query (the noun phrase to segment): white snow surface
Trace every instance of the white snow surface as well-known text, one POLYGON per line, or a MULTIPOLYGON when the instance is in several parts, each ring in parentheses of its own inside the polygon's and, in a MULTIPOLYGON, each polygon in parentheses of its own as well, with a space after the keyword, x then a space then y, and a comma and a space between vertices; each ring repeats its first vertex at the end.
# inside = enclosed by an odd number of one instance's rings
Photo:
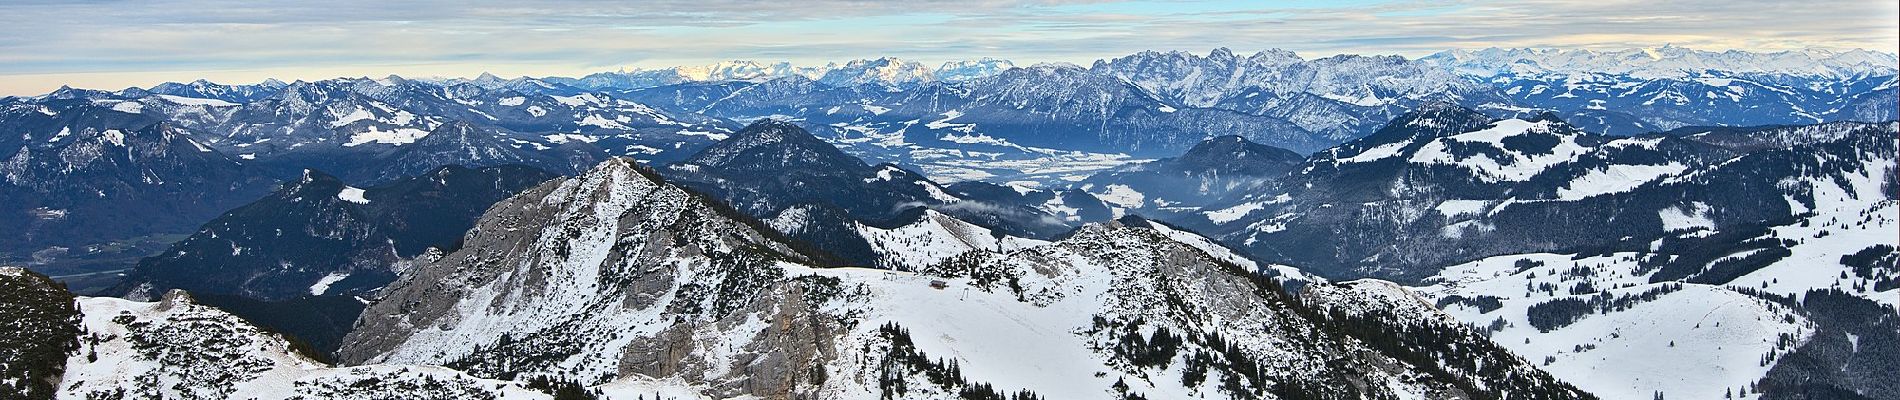
MULTIPOLYGON (((931 275, 863 268, 815 268, 787 261, 745 267, 787 280, 814 275, 837 279, 838 297, 809 305, 825 315, 852 320, 835 338, 834 356, 824 366, 831 379, 816 389, 815 398, 861 399, 878 398, 876 361, 886 343, 877 330, 888 323, 900 324, 927 357, 956 361, 969 381, 987 383, 1004 392, 1028 389, 1050 399, 1106 398, 1109 386, 1120 379, 1153 399, 1225 398, 1214 378, 1194 387, 1182 387, 1180 364, 1137 372, 1114 367, 1112 355, 1095 347, 1103 337, 1086 333, 1096 316, 1143 320, 1177 329, 1213 329, 1281 374, 1303 375, 1328 368, 1324 351, 1295 350, 1312 345, 1279 330, 1306 332, 1312 329, 1285 310, 1275 311, 1263 300, 1208 285, 1251 287, 1247 278, 1230 277, 1206 256, 1258 271, 1259 267, 1205 239, 1184 231, 1091 224, 1059 243, 990 243, 982 231, 928 214, 925 222, 887 231, 895 243, 926 236, 932 239, 907 243, 924 254, 944 255, 966 248, 987 248, 969 268, 1014 276, 987 286, 966 274, 931 275), (1173 293, 1203 315, 1187 326, 1173 320, 1161 292, 1173 293), (1181 263, 1179 275, 1152 273, 1161 261, 1181 263)), ((782 332, 792 298, 804 298, 780 283, 738 294, 761 309, 742 308, 735 314, 717 317, 668 311, 671 300, 693 298, 679 288, 719 282, 738 270, 723 270, 698 254, 730 252, 741 243, 696 241, 690 250, 639 247, 654 235, 677 234, 663 231, 695 198, 609 162, 582 176, 559 182, 542 197, 511 200, 495 207, 526 206, 560 209, 549 224, 528 232, 540 261, 506 265, 479 284, 454 274, 419 288, 393 288, 390 297, 446 286, 462 292, 445 313, 454 317, 417 327, 376 360, 429 363, 455 359, 506 334, 526 338, 529 332, 572 331, 578 354, 551 361, 542 370, 588 379, 616 374, 607 387, 668 388, 667 378, 617 374, 629 345, 668 331, 691 337, 690 358, 710 378, 743 376, 741 360, 759 360, 750 348, 768 332, 782 332), (614 283, 625 262, 609 262, 617 248, 635 254, 663 253, 632 263, 663 287, 631 298, 624 283, 614 283), (525 292, 516 288, 528 273, 544 282, 525 292), (657 218, 650 222, 628 214, 657 218)), ((1375 369, 1366 378, 1403 393, 1419 394, 1418 376, 1375 369)), ((913 383, 910 398, 942 398, 943 394, 913 383)), ((796 217, 782 215, 778 223, 792 225, 796 217)))
POLYGON ((337 197, 341 200, 359 204, 368 204, 369 200, 364 197, 365 190, 360 188, 346 186, 338 193, 337 197))
POLYGON ((77 355, 69 358, 56 398, 81 399, 122 391, 134 396, 149 395, 158 398, 223 398, 231 396, 254 399, 364 399, 379 396, 402 398, 489 396, 500 399, 547 399, 551 397, 517 383, 477 378, 439 366, 375 365, 340 368, 327 366, 291 351, 283 338, 261 330, 221 310, 197 304, 176 291, 159 302, 138 302, 114 298, 80 297, 77 304, 82 315, 82 336, 95 337, 100 341, 82 340, 77 355), (408 393, 379 386, 375 383, 419 385, 421 392, 408 393), (426 380, 434 384, 421 385, 426 380))
POLYGON ((1594 169, 1570 182, 1564 187, 1558 190, 1557 195, 1559 200, 1576 200, 1599 195, 1627 192, 1647 183, 1683 172, 1688 168, 1680 163, 1673 162, 1662 165, 1631 165, 1619 164, 1611 165, 1604 169, 1594 169))
POLYGON ((1700 202, 1692 202, 1688 204, 1666 208, 1659 211, 1659 216, 1666 231, 1686 231, 1698 229, 1715 229, 1715 224, 1707 215, 1710 207, 1700 202))
POLYGON ((1216 224, 1223 224, 1237 220, 1253 212, 1265 208, 1266 202, 1247 202, 1227 208, 1202 212, 1208 220, 1216 224))
POLYGON ((171 95, 165 95, 161 94, 156 96, 167 101, 184 105, 195 105, 217 107, 223 107, 236 106, 237 104, 222 100, 214 99, 186 97, 171 95))
POLYGON ((1449 219, 1454 219, 1466 216, 1473 216, 1482 214, 1490 202, 1485 200, 1472 200, 1452 199, 1443 201, 1433 208, 1435 211, 1449 219))
POLYGON ((903 226, 887 229, 858 224, 857 229, 881 258, 879 267, 907 271, 915 271, 943 260, 972 250, 1005 252, 1048 243, 1043 241, 1007 236, 998 239, 990 229, 965 222, 933 210, 927 210, 919 220, 903 226))
POLYGON ((1409 159, 1412 163, 1427 164, 1448 164, 1464 168, 1472 172, 1480 179, 1493 182, 1502 181, 1524 181, 1555 165, 1572 160, 1591 149, 1577 144, 1575 135, 1558 135, 1559 143, 1546 154, 1525 153, 1508 150, 1502 139, 1534 132, 1550 132, 1557 123, 1545 121, 1533 122, 1517 119, 1504 119, 1496 122, 1488 128, 1434 140, 1421 147, 1409 159), (1493 159, 1490 155, 1457 156, 1448 152, 1452 141, 1487 145, 1510 157, 1502 160, 1493 159))
POLYGON ((395 145, 400 145, 412 143, 424 136, 428 135, 429 131, 413 128, 396 128, 386 131, 377 126, 370 126, 364 131, 353 133, 349 141, 342 146, 351 147, 371 143, 377 143, 395 145))
POLYGON ((1488 326, 1501 318, 1507 326, 1492 337, 1495 342, 1542 366, 1559 378, 1604 398, 1648 398, 1657 390, 1672 398, 1721 398, 1723 389, 1745 386, 1765 375, 1769 367, 1760 365, 1759 358, 1773 350, 1779 334, 1791 334, 1804 339, 1813 332, 1813 324, 1789 308, 1719 286, 1683 283, 1681 289, 1623 310, 1588 315, 1574 323, 1543 333, 1529 323, 1525 312, 1534 304, 1561 298, 1587 299, 1590 295, 1570 295, 1567 289, 1579 279, 1562 274, 1576 264, 1595 271, 1590 280, 1595 286, 1615 295, 1636 294, 1662 286, 1648 282, 1648 274, 1634 274, 1639 253, 1619 253, 1575 259, 1563 254, 1527 254, 1492 257, 1447 268, 1422 287, 1413 288, 1430 297, 1489 295, 1499 297, 1503 307, 1488 313, 1456 303, 1444 310, 1466 323, 1488 326), (1536 291, 1526 295, 1526 285, 1556 284, 1555 292, 1536 291), (1520 272, 1514 265, 1521 259, 1544 263, 1520 272))
POLYGON ((339 271, 327 275, 321 278, 309 288, 309 293, 314 296, 319 296, 324 294, 328 291, 330 286, 352 275, 345 271, 339 271))
POLYGON ((1102 192, 1094 193, 1098 199, 1125 207, 1134 208, 1139 208, 1143 207, 1146 197, 1144 194, 1126 185, 1118 184, 1112 184, 1104 187, 1102 192))

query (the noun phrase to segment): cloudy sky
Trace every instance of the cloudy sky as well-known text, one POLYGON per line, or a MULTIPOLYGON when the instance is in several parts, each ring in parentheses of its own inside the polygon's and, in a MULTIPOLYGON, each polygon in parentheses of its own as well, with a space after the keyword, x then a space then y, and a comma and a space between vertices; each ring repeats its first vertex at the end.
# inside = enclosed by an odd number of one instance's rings
POLYGON ((1025 63, 1052 61, 1079 63, 1150 49, 1204 51, 1221 46, 1246 54, 1265 48, 1286 48, 1310 57, 1347 53, 1420 56, 1448 48, 1531 47, 1618 49, 1674 44, 1698 49, 1771 51, 1808 47, 1869 49, 1892 53, 1900 44, 1900 4, 1892 0, 1493 1, 1489 0, 1205 1, 874 1, 852 0, 465 1, 113 0, 7 0, 0 3, 0 95, 40 94, 63 85, 113 89, 203 78, 226 83, 397 74, 413 76, 472 76, 488 70, 499 75, 575 75, 622 68, 704 64, 729 59, 781 60, 810 64, 890 55, 933 63, 951 59, 998 57, 1025 63))

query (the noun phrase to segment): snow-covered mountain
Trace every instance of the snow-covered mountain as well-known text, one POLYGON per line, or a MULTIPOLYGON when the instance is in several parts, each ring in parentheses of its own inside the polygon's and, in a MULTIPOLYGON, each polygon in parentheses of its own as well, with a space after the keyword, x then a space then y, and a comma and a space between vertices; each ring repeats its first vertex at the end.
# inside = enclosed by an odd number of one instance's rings
POLYGON ((168 100, 184 103, 198 103, 204 105, 224 105, 224 103, 244 103, 269 97, 289 85, 276 79, 268 79, 257 84, 223 85, 201 79, 187 83, 167 82, 143 90, 151 94, 164 96, 168 100))
POLYGON ((115 291, 134 300, 75 297, 36 272, 0 267, 0 389, 74 397, 355 398, 379 391, 401 397, 960 398, 1889 398, 1900 386, 1887 376, 1900 361, 1900 250, 1895 250, 1895 56, 1870 51, 1710 52, 1671 47, 1622 51, 1511 49, 1450 51, 1423 58, 1347 55, 1311 59, 1286 51, 1141 52, 1084 66, 983 59, 930 66, 887 56, 816 67, 747 62, 563 77, 363 78, 229 85, 200 81, 109 91, 64 88, 43 96, 0 98, 0 228, 0 259, 96 287, 147 254, 115 291))
POLYGON ((749 216, 766 220, 776 229, 837 259, 825 261, 891 267, 921 267, 912 262, 896 263, 910 256, 883 252, 896 242, 916 240, 968 240, 953 238, 892 237, 904 233, 941 233, 926 226, 922 232, 906 230, 905 226, 948 224, 943 232, 957 232, 957 236, 967 236, 970 229, 963 225, 982 225, 983 235, 1048 238, 1070 229, 1080 222, 1058 217, 1055 209, 996 202, 983 198, 958 196, 932 180, 893 164, 869 165, 791 123, 767 119, 756 122, 684 161, 667 166, 660 172, 685 186, 709 194, 749 216))
POLYGON ((1017 67, 1014 63, 1008 60, 997 59, 985 57, 973 60, 960 60, 948 61, 938 67, 934 72, 937 80, 947 82, 956 82, 981 78, 996 74, 1017 67))
MULTIPOLYGON (((892 88, 918 85, 936 80, 935 71, 915 61, 907 61, 891 57, 851 61, 842 65, 829 66, 824 74, 817 79, 818 82, 834 86, 849 86, 876 85, 892 88)), ((981 69, 965 73, 981 73, 981 69)))
POLYGON ((0 393, 10 398, 51 398, 356 399, 368 397, 434 398, 551 399, 552 381, 529 383, 480 379, 443 367, 391 365, 333 367, 299 352, 293 343, 220 310, 196 302, 182 291, 175 291, 154 302, 137 302, 113 298, 75 297, 49 278, 17 267, 0 267, 0 305, 8 329, 0 332, 4 350, 0 350, 0 393))
POLYGON ((1875 393, 1888 386, 1869 369, 1833 359, 1848 357, 1881 366, 1900 355, 1866 346, 1895 339, 1889 324, 1900 283, 1891 236, 1900 215, 1891 179, 1900 124, 1843 122, 1789 127, 1688 129, 1627 139, 1579 131, 1551 113, 1528 119, 1497 119, 1451 104, 1437 102, 1406 114, 1375 134, 1317 154, 1247 197, 1183 212, 1156 211, 1152 214, 1209 232, 1253 256, 1334 277, 1371 276, 1408 280, 1434 305, 1488 333, 1499 345, 1532 360, 1585 390, 1611 399, 1664 395, 1700 397, 1803 393, 1875 393))
POLYGON ((1688 126, 1799 124, 1846 120, 1870 122, 1893 119, 1894 64, 1892 55, 1865 51, 1740 52, 1710 53, 1671 47, 1611 52, 1540 50, 1451 51, 1424 58, 1347 55, 1309 59, 1285 50, 1268 50, 1244 57, 1222 48, 1206 54, 1148 51, 1096 62, 1090 67, 1043 65, 1001 70, 980 78, 939 78, 933 82, 901 79, 815 80, 794 76, 765 81, 704 82, 641 88, 629 94, 643 102, 740 120, 769 116, 796 121, 863 158, 898 163, 939 179, 1021 180, 1055 184, 1138 159, 1174 154, 1207 137, 1230 133, 1272 146, 1308 153, 1368 135, 1398 115, 1428 102, 1452 102, 1498 117, 1527 118, 1550 111, 1585 131, 1630 136, 1688 126), (1540 60, 1562 70, 1508 68, 1486 73, 1485 65, 1536 65, 1540 60), (1087 169, 1076 174, 1058 165, 1087 169), (971 151, 987 159, 970 160, 971 151), (1616 68, 1588 67, 1615 63, 1616 68))
POLYGON ((939 81, 957 81, 973 79, 995 74, 1015 66, 1010 61, 990 58, 948 61, 934 69, 917 62, 888 57, 825 64, 821 66, 796 66, 788 62, 763 63, 745 60, 726 61, 708 65, 628 70, 591 74, 581 78, 550 77, 549 81, 592 90, 637 89, 692 82, 765 81, 793 77, 822 81, 828 84, 841 85, 877 84, 893 88, 939 81))
POLYGON ((1428 276, 1436 267, 1492 255, 1520 252, 1646 247, 1646 243, 1698 226, 1720 229, 1789 220, 1812 210, 1817 197, 1840 196, 1874 202, 1892 195, 1878 184, 1863 186, 1832 182, 1879 181, 1891 167, 1892 149, 1879 137, 1894 128, 1892 124, 1843 124, 1753 131, 1740 137, 1816 139, 1786 148, 1745 147, 1722 143, 1740 134, 1713 134, 1620 138, 1579 131, 1551 114, 1534 118, 1491 120, 1473 110, 1439 104, 1401 117, 1376 134, 1314 156, 1271 189, 1176 219, 1179 223, 1204 228, 1257 256, 1339 276, 1364 274, 1404 279, 1428 276), (1845 194, 1813 193, 1802 182, 1844 188, 1845 194), (1844 165, 1845 170, 1814 170, 1818 165, 1844 165), (1819 129, 1832 131, 1824 136, 1808 132, 1819 129), (1306 245, 1321 239, 1330 246, 1306 245))
POLYGON ((186 233, 213 216, 264 195, 275 181, 295 178, 305 169, 327 170, 351 182, 377 184, 423 173, 443 165, 482 167, 517 162, 560 173, 579 172, 608 155, 627 155, 660 162, 680 159, 730 133, 731 122, 689 113, 670 113, 600 93, 590 93, 529 78, 503 80, 491 76, 469 82, 435 83, 393 77, 227 86, 202 81, 112 92, 66 89, 38 98, 8 98, 0 108, 0 131, 0 169, 1 228, 20 233, 0 240, 0 259, 58 268, 73 265, 66 273, 95 272, 151 254, 171 235, 186 233))
MULTIPOLYGON (((850 268, 812 268, 805 257, 758 227, 722 214, 717 207, 622 160, 613 160, 582 176, 549 183, 500 204, 479 223, 464 249, 414 269, 373 304, 341 353, 346 362, 447 364, 480 376, 557 375, 607 387, 622 379, 683 379, 706 396, 776 396, 941 398, 960 395, 1007 399, 1024 392, 1052 398, 1117 398, 1135 394, 1173 399, 1384 393, 1439 397, 1460 393, 1519 398, 1587 398, 1515 357, 1498 351, 1479 353, 1496 363, 1481 371, 1433 364, 1425 346, 1376 347, 1379 337, 1324 328, 1334 321, 1283 295, 1274 280, 1252 274, 1264 270, 1193 234, 1147 223, 1089 225, 1060 241, 1012 250, 968 252, 916 273, 850 268)), ((1476 331, 1453 329, 1446 332, 1477 340, 1476 331)))
POLYGON ((362 305, 353 297, 370 295, 395 279, 409 263, 456 249, 476 218, 496 202, 555 176, 520 164, 476 169, 448 165, 418 176, 370 187, 354 187, 319 171, 307 171, 303 177, 285 183, 277 192, 221 215, 162 252, 139 261, 108 294, 138 300, 153 300, 173 289, 189 290, 203 302, 223 308, 271 330, 293 334, 323 353, 334 351, 339 339, 349 329, 362 305))

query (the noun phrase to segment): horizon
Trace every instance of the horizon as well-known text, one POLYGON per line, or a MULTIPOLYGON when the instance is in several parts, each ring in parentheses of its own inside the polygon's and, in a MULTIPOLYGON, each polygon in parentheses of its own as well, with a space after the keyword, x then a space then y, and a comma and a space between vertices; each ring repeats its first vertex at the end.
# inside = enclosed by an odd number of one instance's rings
POLYGON ((1170 53, 1184 53, 1203 58, 1219 50, 1227 50, 1240 57, 1276 50, 1289 51, 1307 61, 1342 56, 1396 56, 1411 60, 1452 51, 1516 50, 1535 51, 1586 51, 1609 53, 1676 47, 1692 51, 1719 53, 1737 51, 1759 54, 1805 51, 1827 51, 1839 53, 1858 51, 1867 51, 1893 58, 1900 57, 1897 53, 1863 48, 1831 48, 1815 46, 1767 51, 1742 50, 1738 49, 1710 50, 1666 43, 1658 46, 1626 48, 1495 47, 1442 49, 1416 56, 1384 53, 1345 53, 1318 55, 1276 47, 1250 51, 1237 50, 1224 46, 1217 46, 1204 51, 1180 49, 1150 49, 1082 61, 1026 61, 992 56, 931 60, 891 56, 872 56, 803 63, 780 59, 745 59, 741 58, 715 59, 701 63, 646 66, 625 66, 611 69, 585 70, 564 74, 506 74, 485 70, 463 75, 383 73, 345 75, 292 77, 252 74, 245 70, 223 71, 237 73, 225 76, 261 76, 253 79, 216 79, 203 76, 191 77, 191 73, 219 71, 188 71, 170 75, 178 78, 115 86, 91 86, 53 81, 49 89, 25 93, 4 93, 5 84, 11 76, 0 75, 0 97, 29 97, 45 95, 65 87, 84 90, 117 91, 136 88, 149 89, 160 84, 202 81, 220 85, 249 85, 277 81, 285 83, 308 82, 342 79, 377 79, 392 76, 421 81, 474 80, 485 74, 506 80, 521 78, 577 78, 600 73, 627 73, 684 68, 707 67, 729 63, 751 63, 762 66, 785 64, 795 68, 816 68, 837 67, 853 61, 893 58, 905 62, 914 62, 935 70, 947 63, 963 61, 996 60, 1010 62, 1017 68, 1046 64, 1072 65, 1089 69, 1093 63, 1147 52, 1170 53))
POLYGON ((1769 1, 1652 4, 1370 0, 1317 4, 1293 1, 1063 1, 891 4, 839 1, 791 5, 748 0, 651 2, 629 5, 563 0, 524 6, 497 2, 380 4, 361 0, 313 6, 290 1, 168 0, 135 3, 32 0, 0 6, 9 21, 0 31, 0 95, 31 96, 66 86, 111 90, 201 79, 215 82, 304 81, 361 76, 472 77, 486 71, 499 76, 575 76, 623 69, 705 65, 727 60, 753 60, 811 66, 828 62, 892 56, 936 66, 945 61, 989 57, 1029 64, 1054 61, 1079 65, 1145 50, 1229 48, 1291 50, 1304 55, 1360 54, 1420 57, 1443 50, 1496 47, 1607 50, 1654 48, 1669 44, 1700 50, 1768 52, 1812 48, 1861 49, 1893 55, 1900 46, 1900 3, 1845 0, 1795 5, 1769 1))

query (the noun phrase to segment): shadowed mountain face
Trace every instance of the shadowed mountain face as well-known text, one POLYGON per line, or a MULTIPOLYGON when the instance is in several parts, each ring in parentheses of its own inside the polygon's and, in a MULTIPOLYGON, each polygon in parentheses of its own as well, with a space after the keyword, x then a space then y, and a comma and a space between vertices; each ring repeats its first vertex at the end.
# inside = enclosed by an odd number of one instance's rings
POLYGON ((173 123, 145 123, 135 117, 107 109, 74 111, 63 120, 49 122, 47 135, 11 150, 0 162, 0 229, 11 233, 0 239, 0 252, 23 256, 27 253, 46 252, 53 257, 100 251, 112 243, 148 235, 189 232, 194 225, 269 192, 270 178, 199 142, 173 123))
POLYGON ((1285 175, 1306 157, 1291 151, 1255 143, 1238 136, 1215 137, 1196 145, 1180 156, 1122 167, 1092 176, 1081 183, 1083 189, 1117 205, 1155 215, 1212 204, 1239 196, 1254 194, 1285 175))
POLYGON ((210 221, 197 233, 157 256, 142 260, 119 290, 133 298, 153 298, 173 288, 209 295, 232 295, 266 301, 285 300, 303 296, 357 294, 376 289, 394 278, 398 261, 423 255, 432 248, 447 251, 457 247, 465 230, 494 202, 555 176, 530 167, 510 165, 477 169, 450 166, 382 185, 359 189, 318 171, 307 171, 304 177, 284 184, 277 192, 210 221))
POLYGON ((297 336, 323 353, 333 352, 363 306, 357 296, 368 296, 393 280, 414 260, 427 260, 460 247, 463 235, 491 204, 556 176, 528 166, 507 165, 475 169, 447 165, 417 176, 360 189, 317 171, 307 171, 304 177, 284 184, 278 191, 209 221, 196 233, 157 255, 142 260, 110 294, 136 299, 155 299, 173 289, 188 290, 204 303, 217 306, 267 328, 297 336))

